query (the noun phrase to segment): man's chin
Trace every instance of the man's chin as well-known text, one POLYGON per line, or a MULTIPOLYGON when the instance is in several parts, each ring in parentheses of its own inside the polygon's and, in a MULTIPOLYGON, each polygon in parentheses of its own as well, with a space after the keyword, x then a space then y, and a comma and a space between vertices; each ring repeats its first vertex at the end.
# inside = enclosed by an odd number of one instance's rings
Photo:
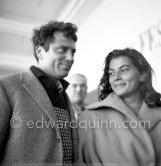
POLYGON ((62 78, 67 77, 69 73, 69 71, 65 71, 67 72, 64 72, 61 74, 62 78))

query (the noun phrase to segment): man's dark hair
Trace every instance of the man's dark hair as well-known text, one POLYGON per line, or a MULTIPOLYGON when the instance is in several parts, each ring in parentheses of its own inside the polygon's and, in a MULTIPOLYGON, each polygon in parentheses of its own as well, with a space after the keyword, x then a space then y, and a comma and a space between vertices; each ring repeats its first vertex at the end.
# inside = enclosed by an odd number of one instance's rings
POLYGON ((33 35, 32 39, 33 45, 34 55, 37 61, 38 61, 38 56, 37 58, 36 50, 37 46, 42 46, 45 50, 47 52, 49 48, 49 46, 54 40, 54 33, 57 32, 62 32, 64 35, 66 37, 75 41, 75 42, 77 41, 77 37, 76 33, 78 28, 77 27, 77 26, 71 23, 67 22, 66 22, 50 21, 49 23, 42 26, 38 28, 33 29, 33 35))

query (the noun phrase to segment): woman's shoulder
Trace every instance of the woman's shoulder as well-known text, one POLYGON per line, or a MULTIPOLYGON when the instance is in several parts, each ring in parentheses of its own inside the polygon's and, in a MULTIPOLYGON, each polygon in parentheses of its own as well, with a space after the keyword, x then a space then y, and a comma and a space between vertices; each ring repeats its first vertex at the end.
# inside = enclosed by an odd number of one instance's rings
POLYGON ((160 122, 161 122, 161 107, 149 107, 146 102, 143 102, 143 104, 140 110, 138 115, 141 120, 145 121, 150 122, 150 126, 152 126, 149 128, 152 128, 157 124, 160 122))
POLYGON ((86 110, 82 112, 82 113, 79 117, 79 121, 80 119, 83 120, 90 120, 97 119, 98 113, 97 114, 98 110, 94 109, 93 110, 91 109, 86 109, 86 110))
POLYGON ((158 122, 161 121, 161 107, 151 107, 153 108, 149 108, 150 112, 151 112, 151 116, 158 122))
POLYGON ((115 105, 118 100, 118 99, 114 93, 112 93, 108 95, 104 100, 100 101, 94 102, 86 106, 85 108, 89 110, 93 110, 103 107, 115 107, 115 105))
POLYGON ((81 114, 80 119, 83 120, 97 120, 104 119, 108 120, 113 119, 122 119, 123 117, 123 113, 116 108, 120 106, 116 106, 115 101, 114 103, 111 99, 111 96, 110 96, 108 97, 102 101, 100 101, 92 103, 89 105, 85 107, 85 111, 81 114))

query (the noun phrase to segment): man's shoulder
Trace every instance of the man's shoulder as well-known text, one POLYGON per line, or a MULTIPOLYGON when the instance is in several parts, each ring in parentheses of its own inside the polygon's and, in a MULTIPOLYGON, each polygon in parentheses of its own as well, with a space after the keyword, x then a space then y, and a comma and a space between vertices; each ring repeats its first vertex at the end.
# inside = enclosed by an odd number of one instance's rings
POLYGON ((4 76, 0 78, 0 88, 5 89, 7 91, 16 91, 17 88, 15 87, 18 87, 20 84, 20 73, 15 73, 17 74, 12 74, 4 76))
POLYGON ((7 84, 7 85, 10 84, 15 84, 19 82, 21 82, 21 81, 23 77, 27 77, 30 76, 30 75, 29 71, 22 71, 22 72, 11 74, 3 76, 0 77, 0 83, 4 85, 7 84))
POLYGON ((20 74, 22 73, 14 73, 16 74, 11 74, 3 76, 0 77, 0 81, 3 81, 1 82, 8 80, 13 80, 17 78, 20 78, 20 74))

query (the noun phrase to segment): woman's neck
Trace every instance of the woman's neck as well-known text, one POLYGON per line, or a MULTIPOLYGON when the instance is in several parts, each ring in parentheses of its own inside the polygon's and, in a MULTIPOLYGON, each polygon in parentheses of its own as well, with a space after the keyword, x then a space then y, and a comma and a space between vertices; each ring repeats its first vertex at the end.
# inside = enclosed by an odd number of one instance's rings
POLYGON ((139 94, 131 96, 125 97, 123 99, 124 101, 128 106, 129 107, 133 110, 135 114, 139 114, 138 113, 141 107, 143 100, 140 94, 139 92, 139 94))

